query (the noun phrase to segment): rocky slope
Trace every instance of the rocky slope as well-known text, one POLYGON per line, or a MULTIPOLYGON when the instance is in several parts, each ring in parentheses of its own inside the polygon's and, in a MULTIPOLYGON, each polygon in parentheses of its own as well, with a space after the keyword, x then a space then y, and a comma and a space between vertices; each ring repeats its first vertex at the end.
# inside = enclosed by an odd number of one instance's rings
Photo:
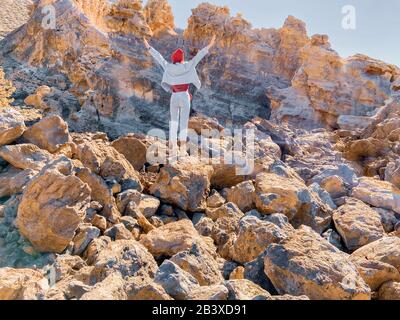
MULTIPOLYGON (((0 299, 242 300, 339 299, 400 299, 400 122, 400 72, 398 67, 361 55, 343 59, 331 48, 326 35, 308 36, 304 22, 289 16, 282 28, 256 30, 240 15, 232 17, 228 9, 203 3, 193 10, 186 31, 176 30, 170 5, 164 0, 150 0, 145 7, 140 1, 72 0, 34 0, 30 19, 0 42, 0 63, 6 73, 0 77, 0 299), (212 151, 209 146, 201 146, 202 158, 186 154, 175 164, 149 163, 147 155, 157 145, 159 154, 165 151, 165 141, 146 135, 148 129, 168 127, 168 96, 160 87, 160 72, 143 48, 141 37, 151 37, 152 44, 167 56, 178 44, 185 45, 189 55, 206 44, 213 33, 219 38, 216 47, 199 67, 204 86, 195 96, 190 126, 196 131, 237 127, 255 130, 254 170, 245 176, 237 175, 235 165, 205 161, 204 156, 212 151), (56 30, 44 30, 41 25, 43 6, 55 5, 57 16, 56 30)), ((228 139, 218 146, 223 156, 232 150, 233 140, 228 139)))

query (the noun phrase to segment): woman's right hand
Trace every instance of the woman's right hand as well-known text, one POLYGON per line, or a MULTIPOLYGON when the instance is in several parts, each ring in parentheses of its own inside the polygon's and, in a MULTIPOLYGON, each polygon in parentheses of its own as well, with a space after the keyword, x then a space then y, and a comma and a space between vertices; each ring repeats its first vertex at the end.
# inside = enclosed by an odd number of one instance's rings
POLYGON ((214 34, 213 36, 210 43, 208 47, 210 48, 214 46, 215 45, 216 37, 214 34))
POLYGON ((143 41, 145 46, 149 51, 151 47, 145 37, 144 39, 143 37, 143 41))

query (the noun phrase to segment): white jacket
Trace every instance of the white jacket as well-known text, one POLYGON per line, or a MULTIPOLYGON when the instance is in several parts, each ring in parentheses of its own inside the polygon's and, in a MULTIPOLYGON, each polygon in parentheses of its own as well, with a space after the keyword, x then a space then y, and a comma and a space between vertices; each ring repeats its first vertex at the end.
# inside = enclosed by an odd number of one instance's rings
POLYGON ((166 92, 171 92, 171 86, 185 84, 191 84, 195 85, 198 90, 201 88, 201 82, 196 71, 196 67, 201 60, 207 55, 209 51, 209 47, 206 47, 199 52, 192 60, 182 63, 172 64, 174 63, 168 63, 164 58, 158 51, 151 47, 150 49, 150 53, 157 62, 163 67, 164 73, 161 85, 166 92))

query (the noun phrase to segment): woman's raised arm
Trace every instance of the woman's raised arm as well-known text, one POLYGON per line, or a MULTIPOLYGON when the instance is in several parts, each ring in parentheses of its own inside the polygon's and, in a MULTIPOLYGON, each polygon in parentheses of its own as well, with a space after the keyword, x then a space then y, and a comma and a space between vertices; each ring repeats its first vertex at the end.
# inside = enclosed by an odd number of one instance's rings
POLYGON ((209 45, 201 50, 197 54, 192 60, 193 65, 195 66, 208 54, 210 49, 214 46, 216 38, 216 36, 214 35, 209 45))
POLYGON ((146 39, 144 37, 143 40, 145 46, 155 60, 165 69, 165 68, 168 63, 160 53, 152 47, 150 45, 146 39))

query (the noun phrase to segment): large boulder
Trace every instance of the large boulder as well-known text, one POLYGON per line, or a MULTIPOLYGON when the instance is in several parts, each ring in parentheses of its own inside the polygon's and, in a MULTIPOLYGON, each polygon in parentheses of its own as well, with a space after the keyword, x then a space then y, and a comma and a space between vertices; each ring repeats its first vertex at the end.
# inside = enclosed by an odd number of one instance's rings
POLYGON ((207 196, 210 191, 210 180, 213 170, 211 166, 205 165, 191 159, 187 159, 186 161, 168 165, 162 168, 155 183, 150 188, 150 193, 168 203, 175 205, 183 210, 193 212, 204 211, 206 207, 206 202, 207 196))
POLYGON ((40 148, 49 151, 50 153, 54 153, 58 151, 67 145, 67 144, 72 142, 72 138, 70 137, 68 129, 68 125, 61 117, 54 115, 55 116, 50 116, 43 119, 26 130, 23 136, 28 142, 36 145, 40 148))
POLYGON ((122 190, 133 189, 142 190, 139 174, 138 173, 124 156, 111 146, 101 139, 85 141, 76 141, 77 144, 74 156, 82 162, 84 166, 90 169, 93 173, 97 174, 106 179, 115 180, 122 185, 122 190))
POLYGON ((127 285, 126 291, 128 296, 128 300, 141 300, 139 301, 148 300, 153 300, 157 301, 168 300, 173 300, 166 292, 162 286, 154 282, 152 279, 139 277, 135 277, 130 281, 128 287, 127 285))
POLYGON ((117 273, 112 273, 102 281, 98 283, 86 293, 82 295, 80 300, 127 300, 127 295, 125 291, 126 282, 121 274, 117 273))
POLYGON ((22 269, 0 268, 0 300, 42 300, 46 292, 49 288, 49 284, 48 281, 41 272, 30 269, 22 269))
POLYGON ((180 252, 190 250, 195 244, 199 248, 200 252, 206 251, 213 255, 212 249, 198 233, 190 220, 185 219, 175 222, 173 222, 151 231, 142 237, 140 241, 154 256, 164 256, 171 257, 180 252))
POLYGON ((143 142, 136 138, 131 136, 122 137, 112 142, 112 146, 120 153, 124 155, 134 168, 138 171, 142 170, 144 165, 148 162, 147 159, 147 146, 143 142))
POLYGON ((380 214, 361 201, 354 199, 347 199, 346 204, 342 206, 333 213, 333 220, 337 230, 344 242, 348 250, 353 251, 367 244, 375 241, 381 238, 385 235, 385 231, 383 227, 380 214))
POLYGON ((94 269, 92 274, 96 276, 96 278, 101 280, 113 273, 118 272, 124 277, 143 276, 153 278, 158 268, 157 264, 153 257, 145 247, 135 240, 119 240, 108 243, 105 247, 101 248, 93 263, 94 269))
POLYGON ((400 214, 400 190, 391 183, 390 182, 382 181, 372 178, 367 177, 363 177, 359 179, 359 184, 353 189, 352 194, 353 197, 358 199, 375 207, 392 210, 393 211, 400 214))
POLYGON ((265 272, 273 284, 277 291, 281 294, 305 295, 312 299, 321 300, 347 300, 370 299, 371 295, 370 289, 363 280, 354 264, 348 260, 348 256, 340 251, 308 227, 303 227, 290 234, 292 235, 279 244, 273 244, 269 246, 266 253, 264 262, 265 272))
POLYGON ((35 179, 26 187, 18 209, 18 214, 16 223, 22 235, 26 237, 35 247, 39 252, 62 252, 69 244, 73 237, 78 226, 81 222, 90 203, 90 188, 78 178, 74 176, 65 176, 57 171, 53 170, 49 170, 35 179))
POLYGON ((331 208, 321 199, 317 193, 310 189, 301 181, 297 178, 293 177, 285 177, 272 173, 262 173, 257 175, 255 185, 256 190, 255 195, 255 206, 260 213, 267 214, 280 213, 285 214, 296 227, 303 224, 311 227, 316 231, 320 233, 328 227, 331 221, 331 208))
POLYGON ((100 236, 100 230, 90 224, 83 224, 79 226, 79 227, 74 238, 73 239, 73 244, 74 242, 72 253, 75 255, 81 255, 86 249, 90 243, 90 242, 96 238, 100 236))
POLYGON ((165 260, 161 265, 158 270, 155 276, 154 281, 158 284, 162 286, 169 295, 175 299, 180 300, 188 300, 190 295, 194 289, 200 288, 200 286, 197 280, 189 273, 185 271, 178 266, 174 263, 169 260, 165 260))
POLYGON ((372 291, 376 291, 382 284, 388 281, 400 281, 400 272, 393 266, 387 263, 382 262, 377 260, 369 260, 360 258, 362 259, 354 259, 353 263, 354 262, 361 276, 371 289, 372 291))
POLYGON ((351 260, 356 263, 364 261, 365 259, 371 261, 376 261, 384 263, 391 265, 400 271, 400 237, 385 237, 376 241, 364 246, 352 253, 351 260))
POLYGON ((254 201, 255 189, 254 185, 252 181, 245 181, 229 189, 224 189, 224 195, 228 201, 236 204, 243 212, 247 212, 255 208, 254 201))
POLYGON ((378 295, 379 300, 400 300, 400 282, 390 281, 388 281, 381 286, 379 290, 378 295))
POLYGON ((121 215, 121 214, 118 210, 115 199, 113 195, 112 189, 106 183, 103 178, 96 174, 91 172, 88 168, 77 168, 75 175, 81 180, 85 183, 87 183, 91 190, 91 195, 92 201, 97 201, 103 206, 102 213, 108 220, 112 222, 116 222, 121 215))
POLYGON ((202 301, 206 300, 213 301, 223 301, 228 299, 228 289, 223 285, 213 285, 209 286, 202 286, 195 288, 193 288, 188 297, 188 300, 195 300, 202 301))
POLYGON ((14 145, 4 146, 0 148, 0 156, 6 161, 16 168, 23 169, 23 170, 27 169, 38 170, 42 169, 46 164, 54 158, 48 151, 43 150, 32 144, 20 144, 14 145))
POLYGON ((12 195, 18 193, 22 192, 23 188, 28 184, 37 173, 37 171, 29 169, 23 170, 18 169, 11 167, 4 171, 0 173, 0 197, 7 197, 12 195))
POLYGON ((236 240, 230 250, 230 255, 234 261, 242 263, 250 262, 255 259, 272 243, 278 243, 290 235, 294 230, 285 216, 277 214, 265 218, 259 217, 256 215, 249 215, 241 219, 239 223, 239 231, 237 235, 236 240))
POLYGON ((271 298, 271 294, 256 284, 250 281, 245 279, 239 280, 230 280, 225 282, 225 285, 229 291, 228 300, 252 300, 257 297, 263 297, 268 300, 271 298))
POLYGON ((198 281, 201 286, 206 286, 223 283, 224 279, 218 265, 217 261, 210 255, 205 252, 200 252, 195 244, 190 251, 185 251, 175 254, 170 260, 184 270, 191 274, 198 281))
POLYGON ((10 108, 0 109, 0 146, 6 145, 11 143, 22 135, 26 129, 23 116, 18 112, 10 108))

